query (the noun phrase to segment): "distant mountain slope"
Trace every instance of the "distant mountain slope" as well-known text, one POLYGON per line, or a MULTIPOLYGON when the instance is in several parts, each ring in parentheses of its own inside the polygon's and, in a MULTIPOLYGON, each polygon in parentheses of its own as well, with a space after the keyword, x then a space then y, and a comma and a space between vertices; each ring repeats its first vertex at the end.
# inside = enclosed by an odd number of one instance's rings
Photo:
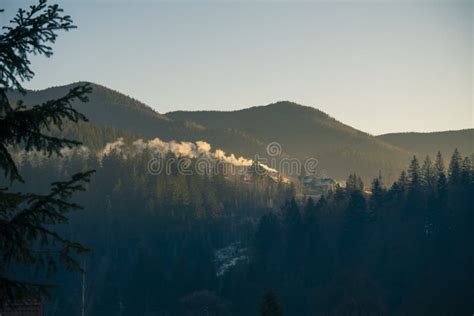
POLYGON ((462 130, 437 132, 423 133, 417 133, 413 132, 405 133, 393 133, 376 136, 380 139, 391 144, 423 156, 428 155, 434 156, 439 149, 446 158, 450 156, 456 147, 464 155, 469 155, 474 153, 474 129, 464 129, 462 130))
POLYGON ((283 151, 294 157, 304 158, 309 157, 316 157, 320 162, 320 168, 324 169, 330 177, 342 178, 350 172, 358 172, 366 178, 376 174, 380 168, 387 173, 394 173, 404 166, 410 155, 407 151, 386 143, 382 140, 348 126, 338 121, 326 114, 316 109, 285 101, 263 106, 259 106, 237 111, 226 112, 210 111, 202 111, 190 112, 182 111, 166 113, 166 116, 174 120, 192 121, 204 126, 216 128, 228 127, 238 129, 248 133, 266 143, 274 141, 278 142, 282 145, 283 151))
MULTIPOLYGON (((127 132, 145 138, 151 138, 158 137, 164 140, 191 141, 206 140, 215 148, 220 148, 226 151, 241 155, 253 156, 255 153, 264 154, 266 145, 244 132, 227 128, 217 130, 202 126, 192 122, 176 121, 158 113, 145 104, 119 92, 97 84, 89 83, 93 89, 88 103, 75 102, 73 106, 88 117, 91 123, 99 127, 106 127, 111 129, 100 129, 99 133, 93 127, 93 132, 88 132, 83 128, 70 127, 69 133, 78 134, 92 134, 101 135, 100 140, 88 140, 82 135, 80 138, 87 143, 97 145, 104 139, 111 138, 103 132, 119 135, 127 132)), ((81 83, 74 83, 65 86, 53 87, 36 91, 28 91, 26 95, 22 95, 12 91, 9 95, 12 101, 23 100, 26 105, 34 105, 52 99, 64 96, 71 88, 81 83)))
MULTIPOLYGON (((152 136, 161 133, 184 132, 189 132, 199 130, 199 126, 188 126, 182 122, 178 124, 173 123, 169 118, 159 114, 148 106, 136 100, 121 93, 107 88, 97 84, 90 83, 93 90, 89 96, 90 101, 86 103, 79 102, 75 102, 74 106, 88 117, 92 123, 128 130, 146 136, 152 136)), ((73 87, 81 83, 76 83, 68 85, 48 88, 43 90, 35 91, 30 91, 24 96, 17 93, 12 93, 12 99, 23 99, 26 105, 33 105, 51 99, 62 97, 73 87)))
MULTIPOLYGON (((128 139, 136 137, 152 138, 158 137, 164 140, 191 141, 204 140, 210 143, 214 149, 220 148, 227 152, 252 158, 256 154, 265 157, 267 144, 276 141, 282 145, 283 153, 282 157, 291 157, 302 158, 313 157, 319 160, 318 170, 326 176, 344 180, 351 171, 360 174, 365 180, 369 180, 381 170, 388 182, 392 181, 414 153, 422 154, 435 152, 438 148, 449 154, 456 146, 465 154, 472 146, 472 138, 473 130, 424 134, 415 133, 382 135, 375 137, 346 125, 316 109, 290 102, 282 102, 230 112, 208 111, 187 112, 183 111, 159 114, 150 107, 121 93, 96 84, 91 84, 93 89, 89 103, 75 103, 74 106, 90 118, 91 123, 78 126, 69 126, 65 134, 77 137, 92 147, 101 147, 103 142, 111 140, 118 136, 128 139)), ((27 105, 32 105, 54 98, 62 97, 74 84, 37 91, 29 91, 24 97, 14 92, 10 94, 12 100, 23 99, 27 105)))
POLYGON ((241 130, 257 136, 265 142, 278 141, 284 145, 283 149, 301 156, 311 156, 318 152, 336 151, 342 147, 365 146, 371 147, 378 146, 391 150, 399 150, 388 145, 368 134, 355 129, 340 122, 323 112, 311 107, 304 106, 291 102, 283 101, 264 106, 259 106, 237 111, 228 112, 208 111, 187 112, 183 111, 166 113, 166 116, 175 120, 192 121, 208 127, 220 128, 229 127, 241 130))

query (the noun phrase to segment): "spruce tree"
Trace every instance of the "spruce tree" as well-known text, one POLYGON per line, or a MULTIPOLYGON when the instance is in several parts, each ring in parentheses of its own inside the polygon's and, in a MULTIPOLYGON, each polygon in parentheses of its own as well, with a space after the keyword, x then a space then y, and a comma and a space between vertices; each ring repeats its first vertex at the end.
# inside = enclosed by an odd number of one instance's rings
POLYGON ((447 179, 445 173, 439 173, 437 179, 437 184, 436 182, 437 190, 437 195, 438 199, 445 201, 447 197, 448 190, 447 185, 448 187, 447 179))
POLYGON ((416 156, 413 156, 413 158, 411 162, 408 170, 408 174, 410 182, 410 188, 413 190, 418 189, 421 183, 421 178, 420 174, 421 174, 420 166, 418 160, 416 156))
POLYGON ((435 162, 435 171, 438 178, 440 174, 445 174, 445 164, 442 155, 440 151, 438 151, 437 154, 435 162))
POLYGON ((450 161, 448 173, 449 179, 449 183, 453 185, 456 185, 460 183, 461 172, 462 166, 462 158, 457 148, 456 148, 452 156, 450 161))
POLYGON ((421 224, 421 218, 424 211, 424 197, 422 188, 422 184, 421 169, 418 160, 416 156, 414 156, 409 167, 408 171, 409 181, 409 189, 407 197, 407 201, 406 210, 407 214, 412 214, 419 218, 421 224))
POLYGON ((402 189, 400 190, 406 191, 408 188, 410 182, 408 178, 407 174, 405 170, 402 170, 402 171, 399 177, 398 181, 399 187, 402 189))
MULTIPOLYGON (((12 156, 12 151, 17 150, 29 151, 34 150, 45 153, 50 156, 54 154, 61 155, 61 148, 76 146, 79 142, 64 138, 51 136, 50 129, 54 127, 60 130, 67 121, 78 122, 87 120, 85 116, 78 112, 72 107, 71 102, 75 100, 86 102, 90 88, 86 85, 79 85, 70 90, 66 96, 27 108, 21 101, 14 104, 9 101, 7 91, 15 89, 24 95, 22 83, 33 78, 34 74, 30 67, 30 54, 52 56, 52 49, 49 45, 55 42, 58 31, 66 31, 75 28, 70 17, 64 14, 57 5, 47 5, 45 0, 40 0, 39 4, 31 6, 28 10, 20 9, 9 25, 3 27, 3 32, 0 37, 0 166, 10 186, 15 182, 25 182, 22 177, 12 156)), ((92 171, 74 174, 71 179, 52 183, 49 193, 41 194, 13 192, 7 187, 0 190, 0 305, 17 300, 38 298, 49 294, 49 285, 20 277, 16 272, 19 266, 36 271, 45 272, 49 275, 55 271, 59 263, 63 263, 67 269, 80 269, 75 255, 89 250, 78 243, 62 237, 54 228, 54 224, 63 224, 68 222, 67 212, 81 207, 69 200, 73 193, 84 189, 83 183, 89 181, 92 171)))
POLYGON ((334 200, 336 204, 340 204, 344 201, 346 197, 344 189, 338 184, 336 184, 336 186, 333 199, 334 200))
POLYGON ((371 191, 372 193, 369 200, 369 204, 371 211, 375 211, 379 210, 382 206, 385 192, 381 179, 380 175, 379 177, 374 179, 372 182, 371 191))
POLYGON ((363 182, 361 178, 355 174, 350 174, 346 182, 346 189, 349 193, 356 190, 362 191, 364 187, 364 186, 363 182))
POLYGON ((429 156, 426 156, 421 169, 422 175, 422 183, 425 188, 428 192, 430 192, 434 189, 436 182, 436 171, 429 156))
POLYGON ((465 157, 462 164, 461 176, 460 179, 463 186, 467 186, 471 185, 472 177, 472 163, 470 158, 469 157, 465 157))
POLYGON ((264 294, 262 298, 262 300, 259 307, 259 315, 262 316, 282 316, 284 315, 283 310, 283 308, 276 294, 273 290, 267 290, 264 294))

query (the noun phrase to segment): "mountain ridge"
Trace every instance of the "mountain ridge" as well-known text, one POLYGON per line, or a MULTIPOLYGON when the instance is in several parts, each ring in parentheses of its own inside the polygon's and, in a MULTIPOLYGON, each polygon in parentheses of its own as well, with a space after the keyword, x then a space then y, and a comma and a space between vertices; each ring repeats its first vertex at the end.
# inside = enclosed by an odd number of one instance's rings
MULTIPOLYGON (((165 141, 175 140, 180 141, 187 141, 208 140, 216 148, 221 148, 239 155, 261 154, 265 153, 265 145, 243 132, 230 129, 224 129, 217 131, 198 124, 194 122, 184 121, 175 121, 159 113, 146 104, 119 92, 98 84, 87 82, 77 82, 75 83, 38 90, 27 90, 25 95, 21 95, 18 91, 9 91, 9 97, 12 102, 23 100, 26 106, 31 106, 52 99, 62 97, 74 86, 87 83, 91 85, 93 91, 89 95, 89 102, 85 103, 74 101, 72 106, 88 117, 91 124, 126 131, 143 138, 153 138, 158 137, 165 141)), ((74 134, 79 132, 71 126, 69 132, 74 134)))
POLYGON ((393 174, 405 165, 402 161, 409 161, 410 153, 403 149, 378 139, 367 133, 351 127, 339 121, 325 113, 312 107, 300 105, 293 102, 281 101, 267 105, 232 111, 181 111, 169 112, 165 115, 175 120, 192 121, 210 128, 218 128, 229 127, 244 131, 267 143, 278 142, 286 154, 303 160, 309 157, 318 159, 321 169, 326 170, 327 175, 339 178, 353 172, 362 173, 367 180, 373 170, 383 170, 393 174))
POLYGON ((24 99, 26 104, 30 105, 65 95, 72 86, 84 83, 89 83, 93 89, 88 103, 73 102, 73 106, 90 118, 91 124, 117 129, 114 134, 122 130, 141 137, 148 138, 158 137, 164 140, 189 141, 205 140, 215 148, 219 148, 234 154, 252 157, 256 154, 265 157, 267 143, 278 142, 282 147, 282 155, 276 158, 290 157, 304 159, 309 157, 318 159, 320 168, 328 176, 341 179, 353 172, 360 173, 367 181, 382 169, 389 180, 393 180, 390 175, 398 173, 406 164, 413 151, 402 146, 387 135, 374 136, 345 124, 316 108, 289 101, 280 101, 265 105, 260 105, 232 111, 173 111, 161 114, 146 104, 134 98, 99 84, 86 82, 78 82, 40 90, 29 90, 24 97, 15 92, 9 93, 13 100, 24 99))
POLYGON ((429 155, 434 155, 439 150, 445 157, 449 157, 456 148, 463 154, 468 155, 472 155, 474 152, 474 128, 466 129, 429 132, 409 132, 389 133, 376 136, 384 141, 406 149, 414 153, 424 156, 429 155))

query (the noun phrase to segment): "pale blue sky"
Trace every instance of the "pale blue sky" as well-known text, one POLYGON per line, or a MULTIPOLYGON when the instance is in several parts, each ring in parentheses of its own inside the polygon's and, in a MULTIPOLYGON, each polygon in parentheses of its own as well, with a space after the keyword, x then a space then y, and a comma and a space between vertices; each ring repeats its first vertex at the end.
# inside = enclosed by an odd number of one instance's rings
MULTIPOLYGON (((317 108, 345 123, 373 134, 400 131, 432 131, 473 127, 473 1, 319 1, 315 2, 275 1, 71 1, 61 1, 62 6, 80 28, 59 36, 52 59, 33 58, 33 67, 38 75, 26 87, 36 89, 83 80, 99 83, 134 97, 148 104, 161 113, 177 110, 232 110, 284 100, 289 100, 317 108)), ((2 25, 23 2, 8 0, 0 0, 7 12, 0 15, 2 25)))

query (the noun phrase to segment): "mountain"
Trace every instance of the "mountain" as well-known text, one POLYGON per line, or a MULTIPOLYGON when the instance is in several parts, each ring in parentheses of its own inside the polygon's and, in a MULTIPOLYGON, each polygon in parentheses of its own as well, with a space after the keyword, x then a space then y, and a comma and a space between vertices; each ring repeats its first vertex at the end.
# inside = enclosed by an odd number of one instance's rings
POLYGON ((303 158, 319 153, 339 150, 344 147, 356 147, 360 149, 366 149, 374 147, 380 147, 384 149, 399 151, 395 146, 388 145, 368 134, 355 129, 340 122, 325 113, 313 108, 286 101, 283 101, 264 106, 258 106, 241 110, 228 112, 210 111, 203 111, 189 112, 181 111, 166 113, 167 117, 175 120, 190 121, 209 127, 218 128, 232 127, 256 136, 266 143, 277 141, 283 146, 283 150, 290 152, 295 156, 303 158))
POLYGON ((428 155, 433 156, 440 150, 445 158, 450 157, 456 147, 463 155, 470 155, 474 153, 474 129, 462 129, 464 130, 445 131, 441 132, 419 133, 412 132, 406 133, 393 133, 377 136, 377 138, 385 142, 401 148, 403 148, 420 156, 424 156, 428 155))
POLYGON ((263 106, 258 106, 242 110, 225 112, 219 111, 181 111, 166 113, 167 117, 174 120, 191 121, 197 124, 218 129, 228 127, 246 132, 265 143, 277 142, 282 146, 283 152, 301 159, 313 157, 319 160, 319 170, 324 171, 328 177, 341 178, 352 172, 360 173, 366 180, 382 170, 389 176, 398 172, 404 166, 410 155, 408 151, 386 143, 382 140, 344 124, 324 113, 314 108, 286 101, 263 106))
MULTIPOLYGON (((90 123, 70 124, 66 125, 65 135, 79 139, 89 146, 97 148, 119 136, 131 141, 137 137, 148 138, 158 137, 163 140, 190 141, 204 140, 210 143, 214 149, 220 148, 229 153, 250 158, 257 154, 261 157, 268 157, 265 146, 272 142, 278 142, 282 148, 282 153, 276 158, 298 158, 302 160, 310 157, 318 160, 317 170, 323 177, 330 177, 340 180, 346 178, 349 173, 356 172, 368 181, 382 171, 388 185, 405 165, 413 153, 423 154, 436 152, 438 145, 443 152, 451 152, 454 147, 458 147, 464 153, 464 148, 472 148, 472 130, 441 133, 420 134, 414 133, 381 135, 376 137, 339 122, 325 113, 314 108, 286 101, 234 111, 180 111, 161 114, 142 102, 101 85, 90 83, 93 89, 88 103, 75 102, 73 106, 90 118, 90 123)), ((78 82, 74 84, 27 92, 26 96, 15 92, 10 93, 10 99, 14 102, 21 99, 28 105, 32 105, 63 96, 78 82)))
POLYGON ((166 141, 174 140, 181 141, 188 141, 207 140, 215 149, 219 148, 240 155, 252 156, 256 153, 264 154, 265 150, 265 145, 244 132, 226 128, 217 130, 202 126, 193 122, 177 121, 160 114, 147 105, 133 98, 111 89, 94 83, 80 82, 71 84, 34 91, 30 90, 24 95, 12 91, 9 95, 10 100, 15 102, 21 99, 28 107, 52 99, 62 97, 73 87, 79 84, 89 83, 92 88, 88 103, 76 102, 72 103, 74 107, 89 118, 91 124, 81 124, 77 126, 73 124, 67 125, 67 135, 75 135, 85 143, 95 147, 106 141, 110 141, 111 137, 107 134, 120 136, 151 138, 158 137, 166 141), (87 139, 93 135, 100 136, 100 140, 87 139))
MULTIPOLYGON (((144 136, 153 136, 157 134, 171 134, 174 132, 193 132, 202 129, 200 126, 188 126, 182 122, 178 124, 174 123, 168 118, 158 113, 148 106, 141 102, 119 92, 97 84, 89 83, 92 88, 92 92, 89 96, 89 102, 84 103, 80 102, 74 102, 73 106, 88 117, 91 123, 121 129, 125 129, 144 136)), ((22 99, 26 105, 32 105, 64 96, 72 88, 85 82, 80 82, 63 86, 53 87, 37 91, 27 91, 27 94, 23 96, 18 93, 11 93, 10 98, 14 100, 22 99)))

